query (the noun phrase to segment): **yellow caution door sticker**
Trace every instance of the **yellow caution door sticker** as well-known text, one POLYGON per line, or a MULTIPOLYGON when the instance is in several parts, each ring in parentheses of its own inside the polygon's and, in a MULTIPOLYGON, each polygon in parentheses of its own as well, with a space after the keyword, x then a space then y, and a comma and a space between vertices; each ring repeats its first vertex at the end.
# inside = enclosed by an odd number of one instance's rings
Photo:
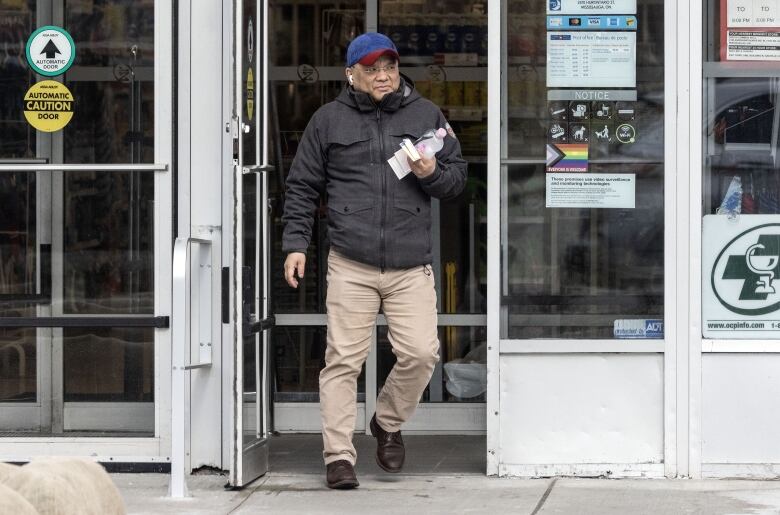
POLYGON ((48 132, 55 132, 61 130, 71 121, 74 111, 74 101, 73 96, 66 86, 61 83, 50 80, 45 80, 32 85, 24 96, 24 114, 29 124, 39 131, 48 132))

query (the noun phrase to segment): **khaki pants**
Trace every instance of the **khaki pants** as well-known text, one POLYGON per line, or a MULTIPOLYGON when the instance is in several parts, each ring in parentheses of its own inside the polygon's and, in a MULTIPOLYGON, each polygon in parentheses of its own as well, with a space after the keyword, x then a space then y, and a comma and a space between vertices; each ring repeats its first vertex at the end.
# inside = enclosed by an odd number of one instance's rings
POLYGON ((320 407, 323 426, 324 458, 326 464, 343 459, 355 464, 356 452, 352 442, 356 416, 357 379, 368 354, 377 314, 381 308, 387 319, 389 339, 397 361, 377 398, 376 409, 377 422, 385 431, 396 432, 413 413, 439 359, 439 345, 437 327, 436 295, 431 267, 426 265, 405 269, 386 269, 382 273, 378 267, 357 263, 331 250, 328 261, 327 313, 328 317, 326 364, 320 375, 320 407))

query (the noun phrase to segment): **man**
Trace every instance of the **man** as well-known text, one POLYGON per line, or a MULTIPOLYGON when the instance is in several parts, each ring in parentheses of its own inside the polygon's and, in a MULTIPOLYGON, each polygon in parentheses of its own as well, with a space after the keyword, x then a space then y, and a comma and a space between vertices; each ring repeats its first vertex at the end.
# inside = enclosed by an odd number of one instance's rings
POLYGON ((320 193, 327 193, 329 239, 327 309, 328 320, 326 364, 320 375, 320 401, 328 487, 347 489, 359 486, 354 470, 356 452, 351 440, 355 426, 357 378, 368 353, 373 330, 380 307, 388 320, 389 337, 397 361, 378 397, 370 428, 378 443, 376 461, 387 472, 400 472, 406 456, 399 428, 413 413, 438 360, 436 295, 431 267, 431 198, 450 198, 462 192, 466 178, 466 162, 461 158, 459 142, 439 109, 415 91, 412 83, 398 72, 399 54, 390 39, 379 33, 366 33, 353 40, 347 50, 346 87, 335 100, 317 110, 306 128, 288 176, 284 213, 283 251, 288 253, 284 266, 286 282, 295 289, 305 273, 306 251, 311 238, 313 219, 320 193), (388 163, 404 138, 413 140, 429 130, 445 126, 449 134, 437 156, 410 162, 411 172, 400 180, 388 163))

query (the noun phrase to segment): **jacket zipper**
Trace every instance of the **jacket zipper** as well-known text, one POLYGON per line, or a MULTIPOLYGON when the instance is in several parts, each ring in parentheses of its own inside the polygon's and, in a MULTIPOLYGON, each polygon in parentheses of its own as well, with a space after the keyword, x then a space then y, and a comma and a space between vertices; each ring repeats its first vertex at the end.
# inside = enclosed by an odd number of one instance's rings
MULTIPOLYGON (((380 272, 384 274, 385 266, 385 234, 386 212, 386 174, 383 166, 380 166, 382 176, 381 189, 381 206, 380 231, 380 272)), ((384 154, 384 144, 381 123, 381 110, 379 107, 376 112, 378 130, 380 146, 380 164, 384 154)))

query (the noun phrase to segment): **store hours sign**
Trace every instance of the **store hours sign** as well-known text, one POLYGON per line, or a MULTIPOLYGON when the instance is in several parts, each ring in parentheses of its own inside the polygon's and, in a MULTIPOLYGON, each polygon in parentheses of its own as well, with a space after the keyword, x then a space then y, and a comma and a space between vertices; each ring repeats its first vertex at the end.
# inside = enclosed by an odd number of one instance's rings
POLYGON ((724 215, 709 215, 704 217, 703 229, 702 282, 702 300, 703 332, 704 338, 731 339, 780 339, 780 215, 742 215, 732 219, 724 215))

